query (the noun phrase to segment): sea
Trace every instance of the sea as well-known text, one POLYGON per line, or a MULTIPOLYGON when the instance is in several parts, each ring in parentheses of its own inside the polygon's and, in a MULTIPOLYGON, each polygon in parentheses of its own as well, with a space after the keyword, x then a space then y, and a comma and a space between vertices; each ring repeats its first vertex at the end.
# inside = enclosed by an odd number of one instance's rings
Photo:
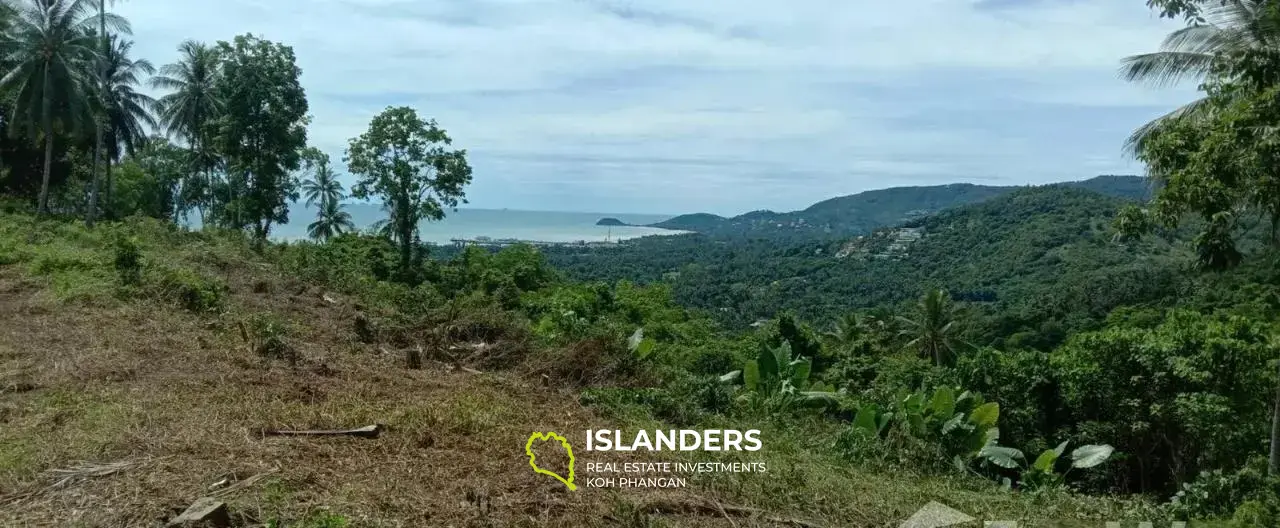
MULTIPOLYGON (((456 239, 514 240, 545 243, 612 242, 646 236, 681 234, 685 232, 649 227, 615 226, 611 227, 594 225, 602 218, 615 218, 625 223, 639 225, 656 223, 669 219, 671 215, 647 214, 563 212, 504 209, 462 208, 455 211, 446 210, 446 216, 442 221, 424 222, 419 226, 423 242, 446 245, 456 239)), ((272 238, 278 240, 299 240, 307 238, 307 226, 315 220, 316 208, 297 203, 290 205, 290 223, 273 227, 272 238)), ((350 215, 358 230, 364 231, 388 217, 380 204, 348 203, 343 206, 350 215)))

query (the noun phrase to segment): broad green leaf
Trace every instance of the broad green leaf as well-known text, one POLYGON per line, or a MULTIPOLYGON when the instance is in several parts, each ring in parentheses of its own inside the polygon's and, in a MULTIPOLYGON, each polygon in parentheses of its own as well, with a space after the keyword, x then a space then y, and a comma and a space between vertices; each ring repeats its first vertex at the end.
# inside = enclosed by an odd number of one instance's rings
POLYGON ((748 390, 756 391, 760 386, 761 373, 759 366, 756 361, 749 361, 744 365, 743 376, 744 384, 748 390))
POLYGON ((865 405, 859 408, 854 420, 854 427, 875 435, 878 431, 878 427, 876 421, 877 410, 874 405, 865 405))
POLYGON ((978 407, 970 414, 969 419, 970 422, 982 427, 994 427, 998 421, 999 413, 999 405, 995 402, 989 402, 978 407))
POLYGON ((628 347, 631 352, 636 352, 639 348, 644 339, 644 333, 643 328, 637 328, 628 339, 628 347))
POLYGON ((914 393, 899 401, 903 401, 903 408, 910 413, 919 413, 923 407, 924 399, 924 395, 921 393, 914 393))
POLYGON ((810 375, 812 364, 810 360, 806 359, 800 359, 791 362, 790 365, 792 373, 791 378, 792 384, 799 388, 804 388, 808 386, 808 379, 810 375))
POLYGON ((1069 440, 1063 442, 1056 447, 1054 451, 1057 457, 1061 457, 1069 443, 1069 440))
POLYGON ((1036 470, 1047 473, 1052 473, 1055 464, 1059 455, 1052 449, 1048 449, 1043 452, 1035 461, 1032 467, 1036 470))
POLYGON ((954 414, 956 401, 953 389, 949 387, 943 387, 934 392, 930 405, 932 412, 935 416, 950 416, 954 414))
POLYGON ((1079 447, 1072 452, 1072 466, 1076 468, 1089 468, 1097 466, 1106 461, 1114 453, 1114 447, 1104 444, 1102 445, 1087 445, 1079 447))
POLYGON ((778 378, 779 366, 775 353, 767 347, 762 346, 757 360, 758 374, 758 378, 766 381, 778 378))
POLYGON ((948 434, 958 428, 962 424, 964 417, 964 413, 956 413, 954 416, 942 425, 941 432, 944 435, 948 434))
POLYGON ((1019 461, 1025 459, 1022 452, 1014 448, 995 445, 990 445, 981 449, 977 456, 998 466, 1009 469, 1016 469, 1022 466, 1019 461))
POLYGON ((782 366, 789 365, 792 361, 792 350, 789 342, 784 341, 781 345, 774 350, 776 364, 780 371, 782 366))

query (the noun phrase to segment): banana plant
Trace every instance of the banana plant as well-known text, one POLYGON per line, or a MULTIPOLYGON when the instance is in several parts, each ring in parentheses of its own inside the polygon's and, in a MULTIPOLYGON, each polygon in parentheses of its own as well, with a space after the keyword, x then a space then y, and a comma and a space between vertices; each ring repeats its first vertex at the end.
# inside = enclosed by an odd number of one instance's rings
POLYGON ((784 341, 780 346, 773 348, 762 346, 756 359, 747 361, 743 368, 721 376, 720 380, 725 383, 736 383, 741 381, 746 391, 768 397, 781 396, 798 399, 801 403, 809 405, 836 405, 834 388, 819 382, 811 382, 812 364, 811 360, 803 357, 793 359, 790 345, 784 341))
MULTIPOLYGON (((982 448, 978 454, 978 458, 999 467, 1019 471, 1020 476, 1017 484, 1019 488, 1030 489, 1060 486, 1064 483, 1067 475, 1072 469, 1086 469, 1098 466, 1108 460, 1115 450, 1111 445, 1084 445, 1072 451, 1069 467, 1062 474, 1055 471, 1068 445, 1069 441, 1064 441, 1055 448, 1045 450, 1029 465, 1023 452, 1015 448, 996 445, 994 442, 982 448)), ((1007 477, 1002 477, 1004 488, 1012 488, 1014 483, 1007 477)))

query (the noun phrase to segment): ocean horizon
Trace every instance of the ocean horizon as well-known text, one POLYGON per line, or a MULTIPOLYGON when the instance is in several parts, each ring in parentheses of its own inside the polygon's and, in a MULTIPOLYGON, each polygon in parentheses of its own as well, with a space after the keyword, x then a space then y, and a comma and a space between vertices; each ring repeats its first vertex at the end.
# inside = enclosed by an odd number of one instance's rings
MULTIPOLYGON (((508 209, 462 208, 455 211, 447 210, 444 220, 419 224, 422 242, 446 245, 456 238, 472 240, 484 237, 495 240, 510 239, 531 242, 557 243, 594 242, 614 242, 642 237, 683 234, 683 231, 638 226, 668 220, 674 215, 662 214, 559 212, 508 209), (637 226, 600 226, 594 224, 603 218, 615 218, 623 222, 637 226)), ((290 204, 290 222, 273 226, 271 239, 284 241, 307 240, 307 226, 314 221, 318 207, 307 207, 302 203, 290 204)), ((360 203, 345 203, 344 208, 351 216, 358 231, 365 231, 388 217, 380 204, 360 203)))

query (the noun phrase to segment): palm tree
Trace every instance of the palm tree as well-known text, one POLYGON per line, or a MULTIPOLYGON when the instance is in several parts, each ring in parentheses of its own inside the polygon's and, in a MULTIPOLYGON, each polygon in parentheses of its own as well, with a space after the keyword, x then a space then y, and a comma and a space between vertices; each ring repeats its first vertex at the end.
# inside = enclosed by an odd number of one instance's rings
POLYGON ((105 130, 106 168, 105 203, 110 206, 113 187, 112 164, 119 161, 124 153, 134 154, 140 146, 146 142, 151 130, 158 128, 157 120, 150 113, 157 103, 150 96, 136 92, 135 87, 140 84, 139 75, 150 75, 156 71, 151 63, 144 59, 133 60, 128 57, 134 43, 111 36, 112 44, 104 60, 106 77, 105 104, 106 125, 105 130))
POLYGON ((836 351, 848 351, 866 333, 867 327, 857 313, 850 312, 838 319, 832 330, 825 332, 822 336, 828 347, 836 351))
POLYGON ((302 192, 306 199, 305 203, 308 208, 319 202, 322 206, 329 202, 338 202, 345 197, 343 186, 337 179, 336 173, 329 167, 327 162, 322 161, 317 165, 312 177, 302 182, 302 192))
POLYGON ((317 220, 308 226, 308 233, 311 238, 322 241, 326 241, 345 232, 353 231, 355 227, 349 213, 342 209, 342 205, 338 200, 322 201, 320 210, 317 216, 317 220))
MULTIPOLYGON (((159 120, 168 135, 186 141, 192 152, 192 168, 204 177, 194 187, 202 190, 200 200, 207 200, 208 190, 212 188, 207 171, 213 165, 206 138, 208 125, 214 120, 221 110, 222 104, 216 93, 216 84, 220 75, 220 61, 215 47, 188 39, 178 47, 181 56, 178 62, 162 66, 157 75, 151 78, 150 83, 153 87, 171 91, 156 102, 159 120)), ((179 191, 179 196, 187 196, 186 192, 179 191)))
MULTIPOLYGON (((38 200, 38 215, 48 214, 48 194, 55 132, 76 133, 84 124, 92 121, 92 71, 98 56, 94 48, 93 23, 90 0, 28 0, 13 6, 15 12, 8 31, 0 39, 0 62, 11 68, 0 80, 0 89, 13 91, 16 95, 12 114, 15 123, 25 125, 30 136, 43 140, 45 153, 41 187, 38 200)), ((122 32, 129 32, 128 23, 121 18, 110 14, 102 16, 102 23, 122 32)))
MULTIPOLYGON (((1122 75, 1126 80, 1158 86, 1170 86, 1185 80, 1202 80, 1225 72, 1222 68, 1228 61, 1253 52, 1280 52, 1280 22, 1274 19, 1266 0, 1227 0, 1222 2, 1209 2, 1200 9, 1205 22, 1180 29, 1167 36, 1158 52, 1130 56, 1123 59, 1122 75)), ((1126 149, 1133 153, 1141 152, 1143 144, 1164 124, 1185 118, 1203 118, 1210 108, 1202 97, 1140 127, 1126 140, 1126 149)))
POLYGON ((935 289, 927 292, 921 299, 914 319, 903 317, 898 318, 905 327, 901 335, 910 338, 905 347, 917 350, 921 356, 932 358, 935 364, 941 366, 948 362, 954 357, 958 340, 955 336, 955 311, 949 295, 945 290, 935 289))

